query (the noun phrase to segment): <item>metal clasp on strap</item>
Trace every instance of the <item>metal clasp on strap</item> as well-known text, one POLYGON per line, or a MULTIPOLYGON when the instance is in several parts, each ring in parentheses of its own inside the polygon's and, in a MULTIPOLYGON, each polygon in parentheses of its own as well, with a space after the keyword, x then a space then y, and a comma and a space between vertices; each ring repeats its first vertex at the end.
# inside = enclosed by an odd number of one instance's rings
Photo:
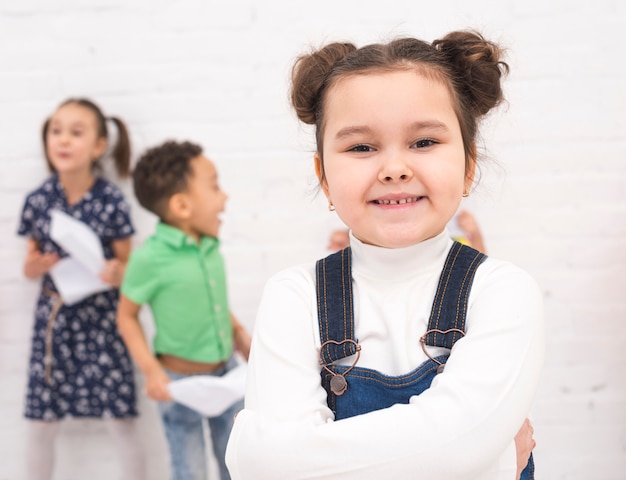
POLYGON ((463 337, 466 333, 462 330, 453 328, 444 331, 437 329, 432 329, 427 331, 420 337, 419 341, 421 345, 423 351, 425 355, 433 361, 438 364, 437 373, 443 372, 445 365, 433 357, 427 352, 426 347, 425 341, 427 336, 431 333, 438 333, 444 335, 450 333, 459 333, 463 337))
POLYGON ((321 345, 319 362, 322 367, 332 375, 330 382, 330 389, 335 395, 340 396, 347 390, 347 382, 344 376, 348 373, 355 367, 360 357, 361 346, 355 340, 347 339, 342 341, 328 340, 321 345), (325 363, 322 358, 322 353, 325 346, 329 344, 342 345, 346 343, 352 343, 355 347, 356 357, 352 365, 342 374, 335 373, 327 367, 333 363, 325 363))

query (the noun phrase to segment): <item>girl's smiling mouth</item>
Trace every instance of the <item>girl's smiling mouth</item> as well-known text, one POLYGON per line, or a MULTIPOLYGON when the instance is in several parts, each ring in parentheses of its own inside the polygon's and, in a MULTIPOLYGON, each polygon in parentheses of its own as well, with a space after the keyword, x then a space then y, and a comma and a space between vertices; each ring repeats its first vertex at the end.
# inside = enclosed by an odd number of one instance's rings
POLYGON ((381 199, 373 200, 372 203, 379 205, 401 205, 411 203, 415 203, 424 197, 421 196, 414 197, 410 197, 395 199, 381 199))

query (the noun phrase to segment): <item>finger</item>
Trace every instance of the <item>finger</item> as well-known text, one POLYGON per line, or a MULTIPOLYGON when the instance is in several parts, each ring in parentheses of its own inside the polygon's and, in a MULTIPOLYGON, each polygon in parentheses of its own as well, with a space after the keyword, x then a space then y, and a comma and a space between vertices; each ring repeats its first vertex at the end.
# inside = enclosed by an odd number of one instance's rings
POLYGON ((30 239, 27 243, 27 250, 29 253, 32 252, 38 251, 38 246, 36 241, 32 239, 30 239))
POLYGON ((40 256, 40 260, 47 266, 51 266, 57 262, 58 261, 58 257, 54 254, 44 254, 40 256))
POLYGON ((57 262, 57 258, 56 255, 50 254, 46 254, 43 259, 47 266, 48 265, 52 265, 57 262))
POLYGON ((34 261, 39 261, 44 258, 42 254, 37 250, 32 250, 27 253, 27 258, 34 261))

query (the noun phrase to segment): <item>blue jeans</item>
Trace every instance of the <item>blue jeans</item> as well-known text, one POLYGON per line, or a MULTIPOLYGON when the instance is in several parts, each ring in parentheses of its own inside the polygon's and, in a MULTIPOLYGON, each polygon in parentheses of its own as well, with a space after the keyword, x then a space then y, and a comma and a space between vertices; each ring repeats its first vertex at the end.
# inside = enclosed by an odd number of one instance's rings
MULTIPOLYGON (((218 463, 221 480, 231 480, 225 462, 225 451, 234 420, 234 415, 243 408, 243 399, 233 405, 218 417, 205 417, 196 411, 176 402, 159 402, 158 405, 169 447, 171 462, 171 480, 207 480, 207 456, 204 429, 208 423, 214 454, 218 463)), ((224 367, 207 375, 221 376, 236 367, 236 361, 232 357, 224 367)), ((189 376, 166 370, 171 380, 178 380, 189 376)))

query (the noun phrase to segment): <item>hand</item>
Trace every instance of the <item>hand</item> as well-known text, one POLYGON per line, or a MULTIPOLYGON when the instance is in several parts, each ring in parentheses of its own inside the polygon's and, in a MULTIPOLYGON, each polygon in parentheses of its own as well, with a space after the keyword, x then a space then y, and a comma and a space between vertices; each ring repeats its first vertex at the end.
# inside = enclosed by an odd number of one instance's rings
POLYGON ((114 287, 119 287, 122 282, 125 269, 125 264, 117 258, 114 258, 107 261, 103 270, 100 275, 100 279, 104 282, 114 287))
POLYGON ((249 358, 250 349, 251 345, 251 337, 248 333, 243 326, 240 325, 234 328, 233 334, 233 338, 235 350, 239 352, 243 357, 247 362, 249 358))
POLYGON ((170 378, 162 367, 159 366, 146 375, 146 380, 145 391, 147 396, 152 399, 158 401, 171 401, 173 399, 168 390, 167 386, 170 382, 170 378))
POLYGON ((481 231, 476 218, 469 211, 463 210, 457 214, 457 222, 460 229, 464 232, 465 236, 472 246, 474 248, 484 253, 486 252, 481 231))
POLYGON ((41 253, 36 241, 32 239, 28 241, 27 248, 27 253, 24 266, 24 273, 27 278, 34 279, 38 278, 48 272, 59 260, 59 256, 55 253, 41 253))
POLYGON ((459 226, 464 232, 470 241, 477 233, 480 234, 480 230, 477 222, 474 216, 467 210, 463 210, 458 213, 457 220, 459 226))
POLYGON ((331 234, 328 245, 327 244, 327 249, 334 252, 341 250, 349 246, 349 234, 348 230, 341 229, 339 230, 334 230, 331 234))
POLYGON ((516 452, 517 458, 517 478, 519 479, 521 474, 528 462, 531 452, 535 448, 536 443, 533 437, 534 430, 528 418, 526 419, 515 437, 516 452))

